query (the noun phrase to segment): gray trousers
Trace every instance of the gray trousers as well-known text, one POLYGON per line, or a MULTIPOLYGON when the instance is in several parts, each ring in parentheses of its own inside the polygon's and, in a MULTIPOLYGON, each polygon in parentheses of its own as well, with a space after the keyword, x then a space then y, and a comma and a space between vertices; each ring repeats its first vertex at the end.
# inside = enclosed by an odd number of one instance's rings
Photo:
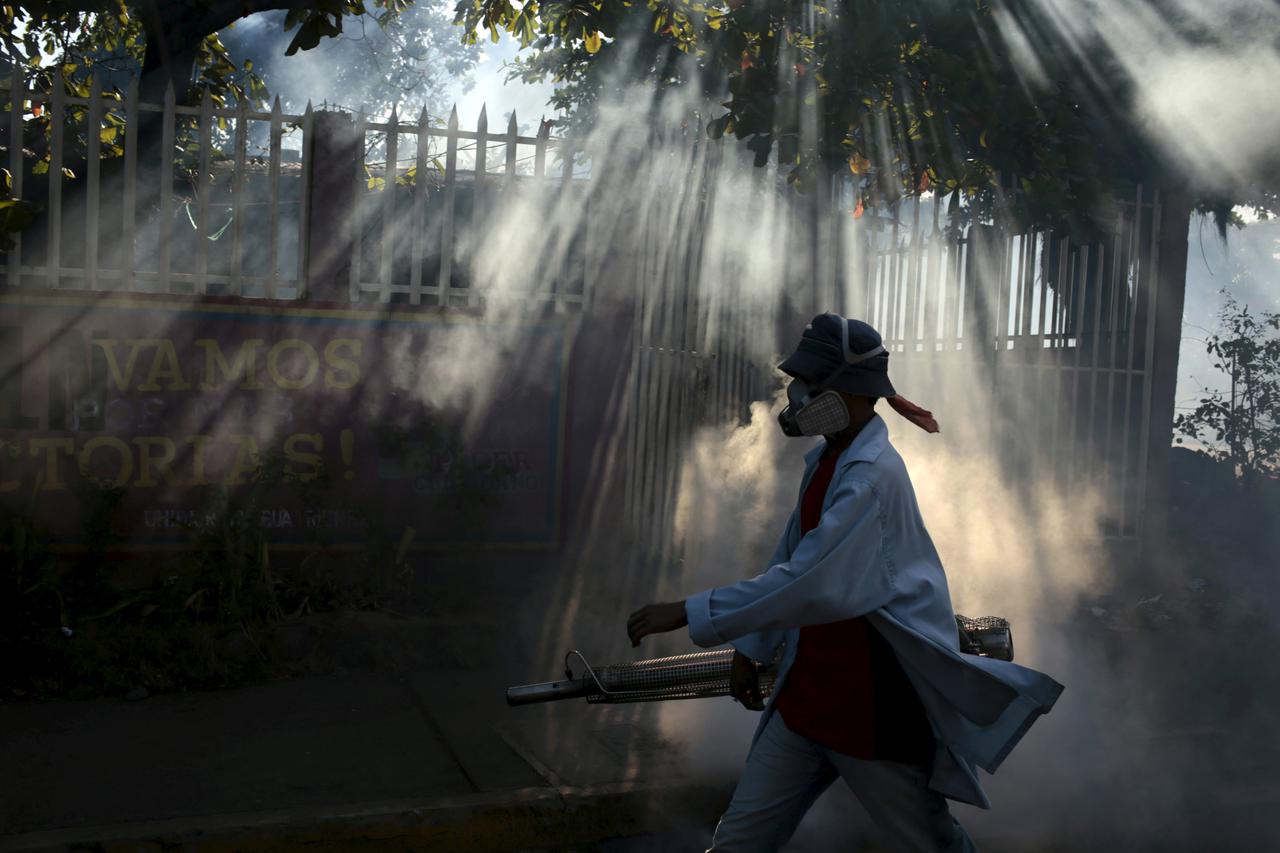
POLYGON ((773 853, 789 840, 807 810, 837 777, 841 777, 869 812, 883 838, 886 849, 898 853, 977 853, 968 835, 950 814, 945 798, 927 788, 927 769, 898 762, 861 760, 837 753, 791 731, 776 710, 753 746, 730 805, 717 826, 709 853, 773 853))

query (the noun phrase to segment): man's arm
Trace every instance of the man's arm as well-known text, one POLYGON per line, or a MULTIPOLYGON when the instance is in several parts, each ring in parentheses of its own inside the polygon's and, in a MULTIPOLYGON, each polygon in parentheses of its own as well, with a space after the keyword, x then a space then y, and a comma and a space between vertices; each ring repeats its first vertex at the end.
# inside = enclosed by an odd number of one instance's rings
POLYGON ((792 527, 799 525, 799 505, 793 510, 784 526, 781 536, 769 561, 769 565, 775 565, 788 559, 790 555, 790 538, 792 527))
POLYGON ((893 597, 893 577, 884 553, 883 530, 877 496, 869 484, 852 479, 839 483, 837 495, 823 515, 819 526, 804 536, 789 560, 775 564, 757 577, 692 595, 684 605, 693 642, 705 647, 720 645, 755 632, 787 629, 842 620, 874 611, 893 597))

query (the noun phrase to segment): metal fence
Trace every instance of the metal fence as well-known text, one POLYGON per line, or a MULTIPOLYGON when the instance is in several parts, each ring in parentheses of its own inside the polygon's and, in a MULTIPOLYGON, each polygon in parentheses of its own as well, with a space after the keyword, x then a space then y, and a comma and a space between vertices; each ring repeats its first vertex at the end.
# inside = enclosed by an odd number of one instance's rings
POLYGON ((32 230, 12 236, 10 250, 1 258, 8 286, 298 298, 305 292, 308 197, 303 176, 311 169, 304 144, 299 157, 286 159, 282 141, 299 130, 304 138, 311 132, 312 114, 285 115, 277 101, 270 113, 215 108, 207 96, 199 107, 177 105, 171 88, 162 105, 139 103, 136 80, 125 93, 105 92, 97 75, 87 97, 69 97, 61 84, 46 93, 28 90, 20 74, 11 81, 6 97, 8 165, 14 195, 44 208, 32 230), (249 157, 248 148, 253 125, 265 125, 267 157, 249 157), (141 151, 139 127, 158 127, 158 145, 141 151), (215 133, 231 152, 215 149, 215 133), (28 131, 28 121, 37 127, 36 140, 28 131))
POLYGON ((1157 343, 1156 320, 1160 288, 1161 197, 1140 187, 1120 207, 1112 232, 1092 242, 1041 230, 1021 230, 979 225, 949 232, 939 221, 939 205, 914 200, 906 203, 864 256, 864 265, 841 276, 843 302, 882 330, 904 370, 937 370, 977 362, 990 386, 992 405, 991 432, 1004 465, 1019 479, 1031 482, 1048 477, 1061 489, 1089 488, 1104 496, 1104 531, 1112 537, 1137 538, 1145 506, 1153 391, 1150 375, 1157 343))
MULTIPOLYGON (((817 237, 808 262, 800 261, 792 294, 798 323, 820 310, 834 310, 864 319, 880 330, 894 356, 895 376, 936 379, 950 375, 967 383, 979 376, 987 387, 972 389, 989 402, 985 425, 1007 482, 1029 484, 1050 479, 1062 494, 1102 496, 1104 536, 1134 543, 1142 536, 1152 455, 1162 453, 1157 395, 1168 397, 1173 388, 1158 389, 1152 371, 1161 344, 1156 322, 1162 286, 1161 262, 1162 202, 1159 194, 1140 189, 1122 204, 1112 232, 1094 242, 1048 232, 980 224, 949 228, 939 200, 915 198, 866 216, 877 224, 850 226, 854 210, 835 203, 819 205, 817 237)), ((697 426, 746 416, 746 405, 767 395, 772 364, 762 363, 749 338, 774 334, 738 299, 714 299, 692 272, 698 268, 696 243, 675 270, 657 271, 638 298, 637 347, 634 354, 628 507, 634 525, 649 525, 660 548, 672 548, 670 524, 687 443, 672 435, 689 435, 697 426), (719 335, 707 334, 713 312, 719 335)), ((1162 309, 1181 313, 1180 299, 1162 309)))
MULTIPOLYGON (((139 103, 137 81, 124 92, 105 92, 97 75, 85 97, 69 96, 60 84, 48 92, 31 91, 17 74, 3 95, 6 114, 0 124, 13 197, 33 202, 41 211, 34 227, 12 236, 9 251, 0 255, 0 276, 9 287, 34 287, 281 299, 366 299, 446 306, 476 306, 485 295, 469 273, 458 236, 516 186, 538 185, 572 193, 575 182, 574 154, 543 125, 535 136, 521 135, 514 113, 502 132, 490 133, 483 111, 475 130, 460 129, 456 109, 443 125, 424 114, 407 122, 394 115, 383 121, 307 107, 303 114, 284 114, 278 98, 269 112, 217 107, 207 93, 199 106, 179 105, 170 87, 162 104, 139 103)), ((561 311, 582 306, 586 290, 581 262, 559 258, 560 266, 529 299, 561 311)))
MULTIPOLYGON (((411 304, 476 305, 492 295, 470 270, 468 243, 459 240, 460 233, 481 234, 485 219, 503 205, 515 202, 514 194, 535 191, 570 194, 581 191, 575 187, 574 152, 566 140, 552 139, 545 125, 535 137, 521 135, 513 112, 503 133, 489 133, 486 109, 482 108, 475 131, 460 131, 455 108, 444 129, 431 128, 424 113, 415 124, 402 124, 394 113, 386 122, 369 122, 357 114, 352 132, 366 152, 379 151, 383 160, 364 164, 354 177, 354 232, 348 277, 349 295, 354 302, 371 294, 384 303, 401 296, 411 304)), ((581 306, 586 296, 581 256, 556 258, 555 268, 530 277, 538 284, 520 297, 561 311, 581 306)))

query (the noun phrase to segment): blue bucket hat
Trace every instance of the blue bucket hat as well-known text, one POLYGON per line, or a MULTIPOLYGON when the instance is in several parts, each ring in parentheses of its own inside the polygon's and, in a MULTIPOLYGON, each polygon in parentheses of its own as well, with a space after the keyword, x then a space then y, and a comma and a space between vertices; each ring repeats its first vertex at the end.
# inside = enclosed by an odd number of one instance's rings
POLYGON ((889 354, 885 348, 880 334, 870 325, 859 320, 848 320, 837 314, 828 312, 815 316, 806 327, 794 352, 777 367, 786 374, 813 384, 823 381, 826 387, 860 396, 892 398, 897 394, 887 374, 889 354))

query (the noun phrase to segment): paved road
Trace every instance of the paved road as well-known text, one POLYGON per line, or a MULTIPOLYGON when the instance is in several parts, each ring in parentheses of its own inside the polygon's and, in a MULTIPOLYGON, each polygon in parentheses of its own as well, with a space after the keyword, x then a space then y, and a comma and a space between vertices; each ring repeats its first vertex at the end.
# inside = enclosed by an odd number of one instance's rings
MULTIPOLYGON (((468 669, 464 655, 456 668, 361 670, 202 694, 0 706, 0 850, 64 849, 68 844, 113 841, 137 850, 163 841, 210 850, 286 849, 306 843, 310 851, 355 849, 544 850, 637 853, 702 849, 742 762, 754 717, 726 700, 631 706, 597 706, 578 702, 518 709, 506 708, 501 688, 528 678, 528 672, 468 669)), ((1067 673, 1068 692, 987 785, 995 810, 956 809, 985 853, 1049 853, 1078 849, 1259 851, 1280 848, 1280 790, 1275 769, 1280 763, 1275 727, 1254 725, 1275 712, 1263 702, 1245 703, 1227 690, 1205 691, 1206 673, 1174 671, 1156 699, 1171 714, 1125 713, 1141 706, 1149 683, 1084 678, 1108 663, 1073 648, 1080 670, 1067 673)), ((806 819, 788 853, 867 849, 867 819, 848 792, 836 786, 806 819)), ((1150 654, 1169 656, 1170 642, 1150 643, 1150 654)), ((1124 649, 1139 649, 1138 641, 1125 636, 1124 649)))

